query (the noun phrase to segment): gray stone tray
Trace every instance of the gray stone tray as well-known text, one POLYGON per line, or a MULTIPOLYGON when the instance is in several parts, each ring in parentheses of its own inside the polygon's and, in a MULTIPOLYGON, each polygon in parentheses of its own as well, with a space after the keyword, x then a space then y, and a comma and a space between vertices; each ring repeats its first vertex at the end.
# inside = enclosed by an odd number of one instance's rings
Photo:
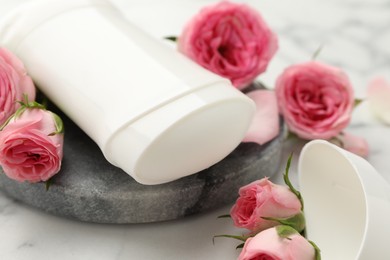
POLYGON ((65 127, 65 140, 63 165, 61 171, 52 178, 52 184, 49 190, 45 191, 45 184, 41 183, 34 184, 17 182, 7 178, 0 168, 0 189, 9 196, 17 200, 52 214, 77 219, 83 221, 101 223, 140 223, 161 221, 179 218, 225 205, 234 201, 237 196, 237 192, 240 187, 264 176, 271 176, 278 170, 281 157, 281 148, 283 135, 282 131, 276 139, 262 146, 252 143, 242 143, 232 153, 219 163, 203 171, 167 184, 151 186, 141 185, 120 169, 113 166, 106 161, 96 144, 68 118, 59 112, 64 121, 65 127))

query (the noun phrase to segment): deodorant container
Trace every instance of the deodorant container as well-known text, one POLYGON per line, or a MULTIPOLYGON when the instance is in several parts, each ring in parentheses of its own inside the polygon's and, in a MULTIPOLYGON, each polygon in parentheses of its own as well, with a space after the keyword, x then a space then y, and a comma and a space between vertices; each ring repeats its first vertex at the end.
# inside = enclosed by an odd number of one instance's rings
POLYGON ((28 72, 41 90, 84 131, 96 142, 109 162, 122 169, 139 182, 145 184, 158 184, 168 182, 195 173, 211 166, 227 156, 242 140, 252 119, 255 107, 251 100, 233 87, 229 81, 204 69, 169 46, 161 39, 154 38, 132 24, 113 6, 106 0, 47 0, 45 1, 33 1, 28 5, 22 6, 6 18, 0 26, 0 43, 15 53, 24 63, 28 72))

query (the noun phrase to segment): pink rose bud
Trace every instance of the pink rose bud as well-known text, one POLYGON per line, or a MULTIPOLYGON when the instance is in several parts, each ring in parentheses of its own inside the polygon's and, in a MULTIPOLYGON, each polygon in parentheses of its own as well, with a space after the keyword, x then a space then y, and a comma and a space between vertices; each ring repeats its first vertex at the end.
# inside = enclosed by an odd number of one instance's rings
POLYGON ((384 124, 390 125, 390 83, 383 78, 378 77, 372 80, 369 84, 367 91, 367 99, 371 110, 384 124))
POLYGON ((26 73, 23 63, 14 55, 10 52, 4 48, 0 48, 0 127, 21 105, 15 101, 22 100, 24 95, 28 96, 30 100, 35 100, 35 88, 33 83, 30 77, 26 73))
POLYGON ((347 132, 343 132, 337 137, 335 144, 339 145, 346 150, 364 158, 368 157, 369 151, 369 147, 367 141, 363 138, 352 134, 347 132), (336 142, 338 138, 339 142, 336 142))
POLYGON ((63 155, 63 144, 62 121, 58 116, 51 112, 43 109, 33 108, 25 108, 21 114, 16 113, 0 133, 0 164, 3 168, 4 173, 10 178, 21 182, 26 181, 33 182, 46 181, 54 175, 59 172, 63 155))
POLYGON ((290 234, 286 236, 280 234, 280 228, 284 228, 284 226, 279 226, 270 228, 259 233, 255 236, 246 240, 245 244, 237 260, 254 260, 258 259, 277 260, 316 260, 316 250, 308 241, 297 232, 289 230, 290 234))
POLYGON ((258 12, 245 4, 240 4, 223 1, 204 8, 194 17, 188 22, 179 38, 178 47, 181 52, 205 68, 223 77, 230 79, 234 86, 241 89, 248 85, 260 74, 266 70, 269 62, 278 48, 277 37, 271 30, 258 12))
POLYGON ((289 67, 278 77, 275 90, 278 98, 280 112, 284 117, 290 131, 305 139, 329 139, 336 136, 349 124, 354 104, 354 96, 353 89, 349 80, 345 73, 339 69, 313 61, 295 65, 289 67))
POLYGON ((239 189, 239 197, 230 212, 234 225, 241 228, 245 228, 253 232, 258 232, 267 228, 278 225, 278 223, 274 221, 265 219, 263 218, 286 219, 291 219, 291 224, 290 225, 295 227, 301 231, 304 227, 304 221, 301 210, 302 204, 298 198, 288 187, 274 184, 266 178, 255 181, 239 189))

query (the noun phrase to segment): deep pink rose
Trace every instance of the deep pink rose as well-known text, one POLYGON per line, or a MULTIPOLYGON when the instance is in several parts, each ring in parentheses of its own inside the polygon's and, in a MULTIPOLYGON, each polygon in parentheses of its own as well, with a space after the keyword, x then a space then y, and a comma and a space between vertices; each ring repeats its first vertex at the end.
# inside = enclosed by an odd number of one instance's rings
POLYGON ((279 236, 276 228, 272 227, 259 233, 255 236, 246 240, 244 247, 237 260, 315 260, 315 251, 312 245, 303 237, 298 233, 293 234, 285 238, 279 236))
POLYGON ((0 48, 0 125, 2 125, 16 110, 20 105, 16 101, 24 100, 23 94, 26 94, 31 101, 35 99, 35 88, 31 78, 27 75, 23 64, 17 57, 7 50, 3 48, 0 48))
POLYGON ((245 228, 253 232, 257 232, 268 228, 277 225, 276 222, 263 219, 262 217, 285 218, 289 218, 301 213, 301 203, 295 194, 290 191, 288 187, 274 184, 266 178, 263 178, 240 188, 239 193, 239 197, 230 212, 234 225, 241 228, 245 228))
POLYGON ((300 137, 306 139, 329 139, 337 135, 349 124, 354 103, 354 96, 353 89, 349 80, 345 73, 339 69, 313 61, 295 65, 287 68, 278 78, 276 84, 276 92, 278 99, 280 112, 283 116, 291 132, 295 133, 300 137))
POLYGON ((18 117, 11 120, 0 133, 0 164, 3 168, 5 174, 10 178, 19 181, 26 181, 33 182, 46 181, 60 170, 63 153, 63 133, 56 133, 58 130, 58 122, 56 122, 55 115, 49 111, 35 108, 34 109, 28 108, 18 117))
POLYGON ((181 52, 205 68, 223 77, 230 79, 234 86, 241 89, 249 84, 261 73, 265 71, 270 60, 275 53, 278 47, 276 35, 272 32, 259 13, 250 7, 244 4, 240 4, 223 1, 204 8, 188 22, 179 38, 178 47, 181 52))

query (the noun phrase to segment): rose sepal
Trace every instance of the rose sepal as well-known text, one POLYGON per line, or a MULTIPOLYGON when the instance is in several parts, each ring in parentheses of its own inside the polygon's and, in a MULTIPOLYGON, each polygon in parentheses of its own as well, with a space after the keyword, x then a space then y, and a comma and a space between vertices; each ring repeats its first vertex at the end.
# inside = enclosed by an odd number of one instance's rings
POLYGON ((64 132, 64 127, 62 119, 56 114, 52 112, 51 112, 55 122, 56 130, 55 132, 49 134, 49 136, 51 136, 57 134, 63 134, 64 132))
POLYGON ((236 249, 240 249, 244 246, 247 239, 253 235, 241 235, 243 236, 237 235, 233 235, 224 234, 220 235, 217 235, 213 236, 213 245, 214 243, 215 238, 222 237, 229 238, 231 238, 244 242, 236 246, 236 249))
POLYGON ((315 260, 321 260, 321 250, 319 248, 313 241, 309 240, 308 241, 313 247, 315 251, 315 260))
POLYGON ((290 226, 286 225, 279 225, 275 227, 275 228, 279 237, 283 238, 287 238, 292 235, 297 233, 299 232, 290 226))
MULTIPOLYGON (((286 225, 280 225, 275 227, 278 235, 279 235, 279 237, 287 239, 290 239, 289 236, 299 233, 299 232, 290 226, 286 225)), ((308 240, 307 240, 312 246, 314 248, 315 254, 315 260, 321 260, 321 255, 319 247, 312 241, 308 240)))
POLYGON ((242 235, 243 236, 237 235, 233 235, 223 234, 221 235, 214 235, 213 238, 213 242, 214 244, 214 239, 216 238, 223 237, 227 238, 231 238, 245 242, 250 236, 246 236, 242 235))
POLYGON ((277 222, 282 225, 289 226, 300 233, 305 229, 305 218, 303 213, 302 212, 300 213, 288 218, 282 218, 266 217, 262 217, 263 219, 277 222))
POLYGON ((218 219, 221 218, 231 218, 231 215, 229 214, 224 214, 226 215, 221 215, 217 217, 218 219))
POLYGON ((3 130, 5 126, 7 126, 10 121, 14 118, 18 118, 25 110, 29 108, 33 109, 34 108, 41 109, 45 109, 47 108, 43 105, 35 101, 29 101, 27 93, 23 95, 23 100, 19 101, 15 101, 20 104, 20 107, 0 126, 0 131, 2 131, 3 130))

